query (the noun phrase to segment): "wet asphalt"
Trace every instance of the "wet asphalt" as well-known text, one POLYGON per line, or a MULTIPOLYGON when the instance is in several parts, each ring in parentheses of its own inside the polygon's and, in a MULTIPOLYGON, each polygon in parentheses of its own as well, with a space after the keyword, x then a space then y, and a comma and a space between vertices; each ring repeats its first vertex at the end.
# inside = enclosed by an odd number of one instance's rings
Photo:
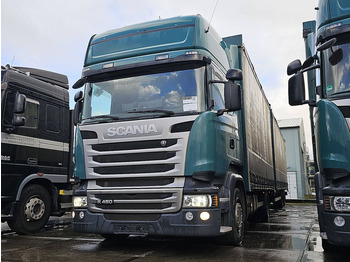
POLYGON ((270 223, 247 223, 243 244, 239 247, 225 246, 218 244, 211 238, 162 238, 130 237, 123 241, 116 241, 106 240, 99 235, 91 234, 85 234, 73 232, 70 226, 70 219, 69 214, 60 218, 51 217, 48 224, 42 232, 33 235, 21 236, 9 230, 6 223, 2 223, 1 250, 1 261, 82 261, 86 262, 107 261, 123 262, 136 261, 227 261, 280 261, 350 261, 348 249, 343 249, 336 253, 323 253, 317 218, 316 204, 288 204, 281 210, 270 210, 270 223))

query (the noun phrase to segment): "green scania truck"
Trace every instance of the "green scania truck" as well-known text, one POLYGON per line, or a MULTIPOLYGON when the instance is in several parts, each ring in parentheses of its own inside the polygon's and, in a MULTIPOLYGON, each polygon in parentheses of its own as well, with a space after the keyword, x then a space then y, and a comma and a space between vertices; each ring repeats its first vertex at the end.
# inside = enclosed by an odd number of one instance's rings
POLYGON ((98 233, 107 238, 124 238, 130 235, 183 236, 217 236, 223 243, 237 245, 241 244, 246 220, 268 221, 270 204, 283 208, 287 186, 285 143, 266 97, 243 44, 241 35, 221 38, 201 15, 170 18, 134 25, 92 36, 88 45, 81 79, 72 88, 84 87, 84 92, 80 91, 74 96, 76 102, 74 116, 76 127, 75 156, 75 176, 81 180, 80 187, 74 192, 74 209, 72 226, 75 231, 98 233))
POLYGON ((315 176, 315 186, 317 201, 319 223, 324 251, 331 251, 336 250, 338 246, 350 246, 350 65, 350 0, 319 0, 317 20, 303 23, 303 33, 307 59, 303 64, 297 59, 288 65, 287 73, 292 76, 289 81, 289 101, 290 105, 310 104, 310 117, 312 128, 314 151, 316 155, 315 161, 318 167, 318 172, 315 176), (304 72, 307 72, 309 100, 305 100, 304 72))

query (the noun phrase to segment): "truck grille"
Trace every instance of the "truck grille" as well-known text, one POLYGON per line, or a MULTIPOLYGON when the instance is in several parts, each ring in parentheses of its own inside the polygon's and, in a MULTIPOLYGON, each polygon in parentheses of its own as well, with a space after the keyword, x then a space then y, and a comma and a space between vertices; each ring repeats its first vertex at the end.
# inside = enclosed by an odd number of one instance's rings
POLYGON ((180 210, 183 196, 185 160, 189 132, 194 121, 198 115, 140 120, 136 122, 131 121, 127 123, 128 126, 155 125, 159 133, 141 134, 129 134, 121 136, 110 136, 105 132, 110 128, 124 127, 126 123, 113 122, 99 125, 83 125, 79 127, 83 135, 86 178, 88 182, 87 190, 88 198, 88 207, 91 212, 102 213, 110 219, 120 220, 129 215, 139 220, 141 215, 159 215, 163 213, 173 213, 180 210), (87 136, 85 132, 92 132, 97 135, 87 136))
POLYGON ((154 165, 138 165, 128 166, 108 167, 97 167, 93 169, 95 173, 100 174, 130 174, 151 173, 160 173, 169 171, 174 169, 175 165, 173 164, 156 164, 154 165))
POLYGON ((100 152, 111 151, 132 150, 140 149, 159 148, 166 148, 176 144, 177 143, 177 139, 167 139, 167 140, 156 140, 144 141, 122 142, 116 143, 100 144, 92 145, 92 149, 100 152), (162 141, 164 141, 163 142, 164 146, 162 146, 162 141))
POLYGON ((164 176, 170 175, 178 176, 179 172, 183 172, 183 142, 185 142, 179 134, 178 132, 177 138, 171 139, 155 140, 124 142, 117 142, 96 144, 96 142, 88 139, 84 140, 86 154, 87 158, 86 165, 88 173, 93 178, 106 177, 128 177, 131 175, 164 176))
POLYGON ((182 192, 181 188, 176 189, 164 188, 160 191, 156 189, 143 189, 141 193, 140 190, 134 189, 115 190, 91 191, 88 192, 88 196, 89 210, 93 212, 114 213, 166 213, 178 211, 180 208, 182 192))

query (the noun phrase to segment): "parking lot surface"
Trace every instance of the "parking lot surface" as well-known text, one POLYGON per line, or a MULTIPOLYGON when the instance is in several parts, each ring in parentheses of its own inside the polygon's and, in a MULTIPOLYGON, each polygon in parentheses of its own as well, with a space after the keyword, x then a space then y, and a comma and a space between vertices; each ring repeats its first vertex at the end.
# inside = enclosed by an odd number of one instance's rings
POLYGON ((288 204, 281 210, 270 210, 270 223, 247 223, 243 244, 239 247, 225 246, 218 244, 211 238, 153 238, 132 236, 123 241, 106 240, 99 235, 91 234, 85 234, 73 232, 70 226, 70 219, 68 215, 61 218, 51 218, 45 229, 37 234, 22 236, 10 231, 6 224, 2 222, 1 253, 1 261, 82 261, 86 262, 93 261, 136 261, 226 261, 338 261, 349 261, 347 250, 341 250, 337 253, 324 253, 322 248, 317 219, 317 213, 316 206, 312 204, 288 204))

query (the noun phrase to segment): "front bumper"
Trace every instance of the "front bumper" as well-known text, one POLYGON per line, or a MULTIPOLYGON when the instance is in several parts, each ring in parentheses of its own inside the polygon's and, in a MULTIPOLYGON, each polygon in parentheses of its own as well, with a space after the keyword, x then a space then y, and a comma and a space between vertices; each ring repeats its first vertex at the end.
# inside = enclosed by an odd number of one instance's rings
POLYGON ((328 241, 333 244, 339 246, 350 246, 350 214, 343 213, 323 212, 323 219, 325 227, 324 228, 326 232, 328 241), (341 227, 339 227, 334 224, 334 220, 336 216, 340 216, 343 217, 345 221, 345 225, 341 227))
POLYGON ((176 213, 166 214, 159 214, 156 220, 150 221, 138 220, 107 220, 105 215, 100 213, 93 213, 86 209, 74 209, 74 216, 72 224, 73 230, 79 232, 106 234, 117 234, 140 235, 175 236, 197 237, 200 236, 216 236, 220 235, 220 229, 221 213, 219 209, 183 209, 176 213), (205 211, 210 214, 209 220, 203 221, 200 217, 200 213, 205 211), (186 219, 186 212, 191 212, 194 218, 190 221, 186 219))

